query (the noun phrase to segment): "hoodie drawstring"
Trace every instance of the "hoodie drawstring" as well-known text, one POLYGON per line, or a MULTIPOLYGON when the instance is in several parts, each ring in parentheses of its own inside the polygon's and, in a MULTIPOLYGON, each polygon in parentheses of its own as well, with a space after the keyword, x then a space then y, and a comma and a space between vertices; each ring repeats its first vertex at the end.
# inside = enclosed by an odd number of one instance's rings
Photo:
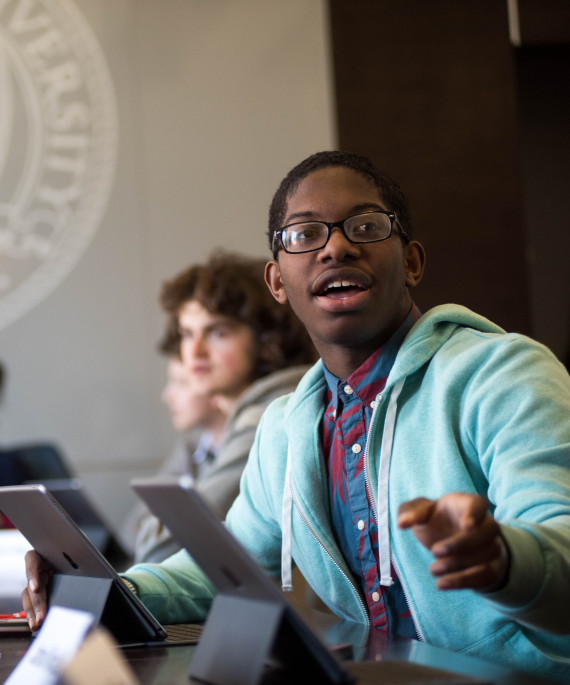
POLYGON ((387 410, 382 438, 378 479, 378 493, 377 497, 379 542, 380 574, 380 585, 385 586, 391 586, 394 581, 391 575, 391 561, 388 496, 388 489, 389 475, 398 399, 404 385, 405 379, 395 384, 392 390, 387 410))
POLYGON ((291 461, 290 456, 290 450, 288 449, 284 491, 282 505, 282 558, 281 569, 282 591, 289 592, 293 590, 292 579, 292 544, 291 540, 292 536, 292 492, 290 466, 291 461))

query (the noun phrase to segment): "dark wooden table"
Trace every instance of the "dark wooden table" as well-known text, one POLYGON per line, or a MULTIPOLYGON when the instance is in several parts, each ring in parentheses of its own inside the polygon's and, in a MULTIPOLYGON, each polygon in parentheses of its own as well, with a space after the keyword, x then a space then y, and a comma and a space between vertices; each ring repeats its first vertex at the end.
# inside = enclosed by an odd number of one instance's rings
MULTIPOLYGON (((354 645, 354 656, 356 660, 377 661, 406 661, 452 671, 478 678, 500 685, 534 685, 552 683, 553 681, 521 673, 477 659, 457 654, 408 639, 389 635, 376 631, 368 631, 366 627, 340 621, 332 617, 321 615, 316 612, 311 621, 313 629, 319 632, 325 641, 334 644, 350 642, 354 645)), ((196 646, 184 646, 132 648, 121 651, 143 685, 175 685, 188 683, 188 671, 196 646)), ((4 682, 23 656, 32 639, 27 636, 0 635, 0 683, 4 682)), ((367 678, 367 683, 377 681, 367 678)))

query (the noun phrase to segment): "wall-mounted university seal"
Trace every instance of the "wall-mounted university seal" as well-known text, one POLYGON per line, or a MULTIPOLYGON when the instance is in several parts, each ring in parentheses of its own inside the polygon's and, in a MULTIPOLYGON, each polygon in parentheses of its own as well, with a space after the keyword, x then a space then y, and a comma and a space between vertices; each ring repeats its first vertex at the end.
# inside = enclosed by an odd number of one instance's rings
POLYGON ((0 329, 10 324, 40 302, 64 279, 86 249, 103 216, 112 189, 117 151, 117 107, 109 71, 95 36, 72 0, 0 0, 0 329))

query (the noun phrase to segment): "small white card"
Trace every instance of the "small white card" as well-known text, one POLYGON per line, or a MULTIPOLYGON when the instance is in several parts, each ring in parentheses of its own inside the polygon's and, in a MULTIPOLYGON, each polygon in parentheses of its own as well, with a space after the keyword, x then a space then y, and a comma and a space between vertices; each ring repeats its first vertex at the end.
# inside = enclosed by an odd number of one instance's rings
POLYGON ((89 634, 77 654, 67 665, 63 671, 63 677, 67 685, 140 685, 132 670, 122 655, 113 639, 105 630, 97 629, 89 634))
POLYGON ((78 651, 94 621, 93 615, 87 612, 55 606, 49 610, 43 625, 25 655, 6 681, 4 685, 55 685, 63 669, 78 651))
POLYGON ((21 593, 27 583, 25 568, 24 556, 28 550, 32 549, 32 546, 22 534, 17 529, 2 529, 0 532, 0 557, 2 561, 0 572, 1 585, 0 590, 0 597, 8 599, 15 598, 14 607, 19 607, 21 603, 21 593))

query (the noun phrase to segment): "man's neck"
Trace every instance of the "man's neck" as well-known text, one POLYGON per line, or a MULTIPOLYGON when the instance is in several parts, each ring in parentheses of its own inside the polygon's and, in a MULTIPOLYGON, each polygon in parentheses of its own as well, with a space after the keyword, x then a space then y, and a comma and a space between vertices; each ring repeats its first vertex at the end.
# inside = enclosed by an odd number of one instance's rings
POLYGON ((368 349, 357 349, 337 347, 332 346, 321 355, 323 362, 328 370, 338 378, 342 379, 346 379, 364 363, 380 346, 380 344, 368 349))
POLYGON ((221 411, 207 424, 206 428, 211 436, 212 444, 216 445, 220 444, 225 431, 228 415, 227 413, 221 411))
POLYGON ((215 394, 213 398, 215 405, 224 416, 226 421, 232 413, 238 402, 251 385, 247 385, 234 392, 222 394, 215 394))
POLYGON ((420 314, 418 309, 413 304, 411 309, 396 328, 375 339, 362 344, 352 346, 314 341, 318 351, 327 369, 335 376, 340 379, 347 379, 373 354, 393 338, 399 347, 411 327, 420 314))

